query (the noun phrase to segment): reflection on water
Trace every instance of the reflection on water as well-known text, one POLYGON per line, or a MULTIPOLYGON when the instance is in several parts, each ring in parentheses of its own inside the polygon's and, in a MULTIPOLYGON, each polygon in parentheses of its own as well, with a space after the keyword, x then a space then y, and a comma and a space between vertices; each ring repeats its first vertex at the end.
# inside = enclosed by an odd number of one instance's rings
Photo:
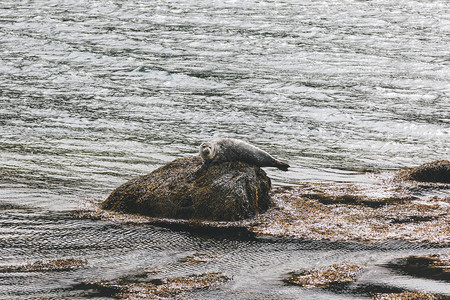
MULTIPOLYGON (((327 299, 331 295, 285 287, 278 281, 282 273, 336 260, 354 260, 369 264, 382 260, 377 249, 350 249, 332 244, 287 244, 205 239, 151 227, 136 227, 100 221, 74 219, 61 211, 76 209, 79 199, 103 198, 116 187, 133 176, 145 174, 177 157, 195 154, 201 141, 220 136, 242 138, 289 162, 292 172, 266 169, 276 185, 294 184, 300 181, 367 181, 360 171, 368 168, 395 169, 438 159, 448 159, 450 144, 450 73, 448 57, 450 6, 445 0, 428 2, 411 0, 343 1, 339 0, 297 1, 89 1, 34 0, 30 1, 2 1, 0 5, 0 209, 0 251, 3 264, 71 256, 88 258, 89 268, 61 274, 1 274, 0 294, 5 295, 75 295, 68 287, 85 279, 116 277, 155 264, 166 273, 191 273, 198 269, 178 263, 179 258, 201 251, 217 252, 219 259, 204 269, 229 271, 235 280, 224 290, 210 292, 218 298, 232 294, 244 298, 304 295, 327 299)), ((400 249, 386 247, 387 257, 418 251, 408 245, 400 249)))

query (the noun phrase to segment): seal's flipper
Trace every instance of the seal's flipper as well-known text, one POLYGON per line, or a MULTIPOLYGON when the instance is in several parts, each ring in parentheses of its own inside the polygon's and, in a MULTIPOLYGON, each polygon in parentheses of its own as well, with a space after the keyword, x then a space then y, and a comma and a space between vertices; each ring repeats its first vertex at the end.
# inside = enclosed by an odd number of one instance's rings
POLYGON ((279 162, 277 166, 276 167, 281 170, 284 171, 288 171, 288 168, 291 166, 287 164, 282 162, 279 162))

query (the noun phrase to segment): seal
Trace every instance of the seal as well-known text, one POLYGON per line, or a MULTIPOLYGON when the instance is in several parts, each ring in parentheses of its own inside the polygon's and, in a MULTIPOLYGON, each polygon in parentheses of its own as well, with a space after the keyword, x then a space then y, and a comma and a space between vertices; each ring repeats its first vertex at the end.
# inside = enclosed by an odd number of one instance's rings
POLYGON ((240 161, 261 167, 275 167, 286 172, 290 166, 287 164, 280 161, 264 151, 243 141, 235 139, 218 139, 207 142, 203 142, 200 146, 200 155, 205 164, 232 161, 240 161))

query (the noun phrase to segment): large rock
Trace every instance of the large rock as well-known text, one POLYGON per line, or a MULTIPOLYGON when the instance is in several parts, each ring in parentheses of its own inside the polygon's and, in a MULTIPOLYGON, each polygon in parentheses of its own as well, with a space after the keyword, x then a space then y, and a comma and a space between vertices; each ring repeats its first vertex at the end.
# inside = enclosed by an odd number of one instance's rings
POLYGON ((135 213, 158 218, 171 218, 233 221, 251 217, 260 212, 266 211, 271 205, 269 193, 271 186, 271 182, 265 172, 256 166, 252 166, 242 162, 227 162, 205 166, 200 157, 188 157, 178 159, 146 175, 130 180, 116 189, 102 204, 104 209, 112 210, 129 213, 135 213))

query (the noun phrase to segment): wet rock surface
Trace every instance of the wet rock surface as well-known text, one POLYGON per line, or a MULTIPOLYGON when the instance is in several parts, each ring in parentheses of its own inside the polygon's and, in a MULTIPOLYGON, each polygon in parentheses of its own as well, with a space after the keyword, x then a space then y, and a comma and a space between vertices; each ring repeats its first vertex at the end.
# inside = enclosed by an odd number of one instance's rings
POLYGON ((219 164, 204 165, 200 157, 179 158, 147 175, 133 179, 119 187, 108 197, 102 205, 104 209, 162 218, 213 220, 224 220, 233 221, 251 217, 268 209, 271 205, 269 193, 271 186, 271 182, 264 171, 257 167, 241 162, 227 162, 219 164))

